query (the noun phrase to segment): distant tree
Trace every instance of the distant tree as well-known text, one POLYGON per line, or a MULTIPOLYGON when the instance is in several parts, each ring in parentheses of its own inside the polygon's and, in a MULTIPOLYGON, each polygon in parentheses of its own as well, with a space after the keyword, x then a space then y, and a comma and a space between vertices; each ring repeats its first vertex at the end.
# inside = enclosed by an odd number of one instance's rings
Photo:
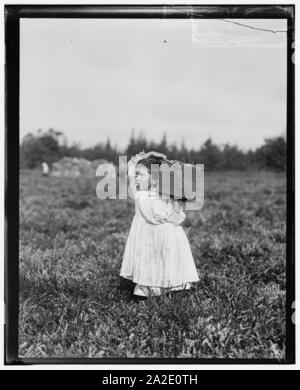
POLYGON ((149 141, 147 145, 147 149, 148 151, 152 150, 156 150, 156 152, 158 148, 158 144, 154 141, 152 140, 150 141, 149 141))
POLYGON ((280 137, 265 139, 265 144, 261 147, 256 150, 255 157, 257 161, 258 165, 267 168, 276 169, 274 170, 284 171, 286 168, 286 147, 287 149, 286 141, 284 137, 280 136, 280 137))
POLYGON ((63 155, 65 156, 72 157, 82 157, 82 153, 80 144, 75 142, 71 146, 66 148, 64 151, 63 155))
POLYGON ((134 130, 132 130, 131 134, 126 150, 126 155, 130 158, 134 155, 136 154, 137 146, 136 144, 134 130))
POLYGON ((184 140, 182 140, 180 149, 179 150, 179 157, 182 161, 187 162, 189 162, 189 152, 185 144, 184 140))
POLYGON ((174 144, 169 144, 165 133, 160 142, 148 141, 142 132, 136 137, 133 129, 127 146, 123 151, 119 151, 116 145, 112 146, 110 138, 107 138, 106 142, 98 142, 94 147, 83 148, 77 142, 68 147, 67 139, 62 132, 51 129, 45 132, 39 128, 35 134, 29 133, 24 137, 20 146, 20 163, 22 167, 34 168, 39 165, 44 161, 50 164, 58 160, 64 156, 75 157, 82 157, 89 160, 104 159, 118 164, 119 155, 124 153, 130 158, 137 153, 144 151, 156 150, 166 154, 169 159, 180 160, 189 163, 195 163, 205 164, 207 170, 230 170, 237 169, 241 170, 250 169, 273 169, 282 171, 286 169, 286 142, 285 135, 278 137, 266 139, 264 145, 255 150, 251 150, 244 152, 234 145, 226 144, 221 147, 214 143, 210 138, 202 145, 198 149, 192 148, 188 149, 183 139, 179 148, 174 144))
POLYGON ((142 151, 142 150, 147 151, 149 147, 149 145, 142 131, 139 133, 138 137, 135 137, 135 135, 134 130, 133 130, 130 137, 129 142, 126 149, 126 155, 130 158, 134 155, 142 151))
POLYGON ((170 146, 167 154, 170 159, 174 160, 178 160, 180 158, 179 153, 179 151, 176 144, 174 144, 170 146))
POLYGON ((199 154, 202 162, 207 167, 205 168, 210 170, 215 169, 221 169, 224 165, 224 161, 223 154, 220 148, 212 142, 213 141, 209 138, 204 144, 201 148, 199 154))
POLYGON ((136 149, 135 150, 135 154, 138 153, 143 150, 146 151, 148 148, 148 143, 143 132, 144 131, 141 131, 138 136, 136 140, 135 141, 135 145, 136 149))
POLYGON ((57 160, 62 156, 60 147, 58 139, 58 134, 51 129, 46 132, 39 130, 36 135, 30 133, 26 135, 23 139, 20 147, 21 165, 29 168, 33 168, 39 165, 44 161, 50 164, 57 160))
POLYGON ((227 144, 226 143, 222 151, 223 155, 223 169, 234 170, 242 170, 246 169, 247 165, 247 157, 245 153, 238 149, 238 147, 227 144))
POLYGON ((157 147, 157 151, 159 151, 159 152, 167 155, 169 150, 169 147, 168 146, 166 134, 163 134, 163 136, 161 140, 161 141, 157 147))
POLYGON ((194 150, 196 149, 191 149, 189 152, 190 159, 189 157, 189 159, 191 163, 198 164, 196 163, 200 164, 203 162, 201 162, 201 158, 200 151, 194 150))

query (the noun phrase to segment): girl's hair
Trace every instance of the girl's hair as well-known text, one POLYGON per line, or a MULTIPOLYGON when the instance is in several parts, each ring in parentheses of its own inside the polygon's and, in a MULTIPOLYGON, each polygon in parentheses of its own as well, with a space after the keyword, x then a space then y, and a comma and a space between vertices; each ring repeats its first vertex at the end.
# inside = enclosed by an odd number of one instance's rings
POLYGON ((140 164, 146 167, 149 173, 151 173, 151 167, 152 163, 154 165, 162 166, 161 165, 164 160, 162 157, 150 156, 149 158, 143 159, 138 162, 138 164, 140 164))

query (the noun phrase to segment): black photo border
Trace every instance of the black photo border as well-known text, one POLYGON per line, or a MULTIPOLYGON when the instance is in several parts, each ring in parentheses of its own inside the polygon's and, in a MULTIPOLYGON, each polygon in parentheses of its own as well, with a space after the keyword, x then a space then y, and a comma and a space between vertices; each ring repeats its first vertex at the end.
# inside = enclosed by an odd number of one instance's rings
POLYGON ((295 364, 295 325, 292 319, 294 312, 295 290, 295 110, 295 86, 294 65, 292 58, 294 51, 295 15, 295 5, 189 5, 165 5, 5 5, 5 158, 5 294, 4 361, 6 365, 31 364, 295 364), (18 357, 19 273, 19 137, 19 90, 20 84, 19 75, 20 67, 19 58, 20 22, 21 18, 152 18, 185 19, 192 18, 209 19, 222 18, 239 19, 287 19, 287 25, 287 129, 287 178, 286 261, 286 354, 284 360, 270 359, 217 359, 187 358, 22 358, 18 357))

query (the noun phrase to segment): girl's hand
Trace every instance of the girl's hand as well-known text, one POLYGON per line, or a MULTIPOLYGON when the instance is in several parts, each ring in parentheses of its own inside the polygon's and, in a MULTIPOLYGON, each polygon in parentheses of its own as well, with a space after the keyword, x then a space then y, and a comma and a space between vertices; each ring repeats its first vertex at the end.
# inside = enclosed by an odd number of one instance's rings
POLYGON ((134 163, 139 163, 137 162, 141 160, 146 157, 144 156, 146 155, 144 151, 141 152, 132 157, 130 161, 132 161, 134 163))

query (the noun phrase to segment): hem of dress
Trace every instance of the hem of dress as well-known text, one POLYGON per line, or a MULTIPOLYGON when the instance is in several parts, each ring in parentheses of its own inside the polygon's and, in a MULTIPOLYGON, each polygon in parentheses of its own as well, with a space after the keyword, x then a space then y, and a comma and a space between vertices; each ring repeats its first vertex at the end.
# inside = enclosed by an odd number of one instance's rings
POLYGON ((152 296, 160 296, 164 294, 166 292, 182 291, 183 290, 185 291, 190 289, 191 287, 191 282, 183 284, 176 286, 175 286, 168 288, 148 286, 145 286, 137 284, 135 287, 133 294, 137 296, 147 297, 152 296))
POLYGON ((130 276, 125 276, 124 274, 120 274, 121 277, 131 280, 132 282, 138 285, 141 285, 151 287, 157 287, 169 289, 168 288, 178 287, 184 285, 188 283, 196 283, 200 281, 200 279, 194 279, 192 278, 184 280, 186 281, 181 281, 179 284, 178 282, 170 284, 171 283, 164 284, 158 283, 160 284, 154 284, 150 282, 147 282, 136 280, 132 277, 130 276))

